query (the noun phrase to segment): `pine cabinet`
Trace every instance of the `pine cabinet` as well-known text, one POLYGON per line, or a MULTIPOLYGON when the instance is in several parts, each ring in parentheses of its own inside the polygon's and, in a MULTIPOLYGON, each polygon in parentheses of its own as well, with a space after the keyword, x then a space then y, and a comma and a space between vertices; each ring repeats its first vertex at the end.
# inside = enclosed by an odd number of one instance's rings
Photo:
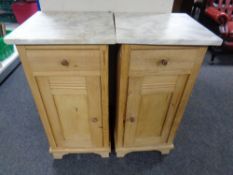
POLYGON ((16 29, 3 38, 7 44, 13 44, 17 46, 22 64, 44 128, 50 145, 50 151, 55 158, 62 158, 64 154, 75 153, 96 153, 104 157, 109 157, 111 139, 118 157, 122 157, 127 153, 135 151, 142 151, 157 150, 164 154, 169 152, 174 146, 173 142, 178 127, 180 123, 204 56, 208 46, 218 46, 222 45, 222 39, 212 33, 185 14, 155 14, 127 13, 121 12, 117 13, 105 12, 41 12, 36 13, 16 29), (112 112, 116 111, 115 123, 111 122, 111 134, 109 134, 109 89, 113 92, 115 91, 115 84, 117 84, 117 93, 112 93, 110 98, 112 103, 116 103, 116 110, 111 108, 112 112), (114 56, 118 57, 117 74, 117 81, 115 75, 114 56), (111 49, 111 63, 109 68, 109 45, 111 49), (114 138, 109 138, 109 135, 114 135, 114 138), (108 68, 111 72, 110 78, 108 68), (111 80, 110 87, 108 80, 111 80), (117 56, 118 47, 120 48, 117 56))
POLYGON ((55 158, 62 158, 63 154, 74 153, 96 153, 101 155, 106 158, 110 151, 109 140, 108 117, 108 47, 104 45, 96 45, 90 46, 85 45, 81 46, 18 46, 21 60, 36 103, 50 144, 50 151, 55 158))
POLYGON ((118 89, 117 110, 116 127, 115 132, 116 152, 118 157, 124 156, 127 153, 134 151, 138 151, 157 150, 164 154, 169 152, 173 147, 173 140, 177 129, 180 122, 187 102, 203 59, 206 49, 205 47, 186 47, 182 46, 178 47, 168 46, 156 46, 134 45, 122 45, 119 52, 118 63, 118 89))

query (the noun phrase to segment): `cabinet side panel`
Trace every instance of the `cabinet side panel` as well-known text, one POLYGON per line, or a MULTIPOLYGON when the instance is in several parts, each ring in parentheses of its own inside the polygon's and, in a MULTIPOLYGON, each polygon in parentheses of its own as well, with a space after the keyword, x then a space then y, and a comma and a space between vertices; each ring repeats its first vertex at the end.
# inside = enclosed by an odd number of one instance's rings
POLYGON ((115 143, 117 147, 123 147, 124 121, 126 107, 127 95, 128 82, 129 56, 130 58, 129 53, 130 53, 128 45, 121 45, 120 51, 118 57, 117 77, 117 91, 116 118, 115 138, 115 143))
POLYGON ((188 100, 190 96, 194 85, 203 61, 207 48, 208 47, 200 47, 198 51, 197 57, 195 60, 194 66, 191 72, 191 74, 188 80, 182 97, 180 103, 174 120, 172 125, 168 139, 168 142, 169 144, 172 143, 175 137, 176 132, 178 128, 184 113, 186 105, 187 105, 188 100))
POLYGON ((41 120, 47 136, 51 148, 56 148, 56 143, 54 139, 54 138, 49 121, 47 117, 47 116, 42 99, 35 79, 30 68, 28 61, 27 62, 26 50, 24 46, 17 46, 17 48, 19 52, 20 57, 23 67, 26 77, 28 82, 37 107, 39 114, 41 120))
POLYGON ((109 107, 108 98, 109 98, 108 85, 108 50, 108 46, 102 46, 100 47, 101 53, 101 92, 102 110, 103 134, 103 141, 104 147, 109 147, 109 119, 108 121, 109 114, 109 110, 108 112, 109 107))

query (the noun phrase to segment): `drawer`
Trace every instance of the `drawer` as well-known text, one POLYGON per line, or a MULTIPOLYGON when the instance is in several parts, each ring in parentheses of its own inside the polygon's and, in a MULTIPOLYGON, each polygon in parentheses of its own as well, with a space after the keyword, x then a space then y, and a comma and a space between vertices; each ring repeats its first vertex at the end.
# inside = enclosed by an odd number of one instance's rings
POLYGON ((75 50, 71 49, 39 49, 32 50, 34 49, 28 49, 26 52, 28 61, 31 69, 34 72, 56 72, 73 71, 77 71, 81 72, 84 71, 100 73, 101 64, 100 59, 101 55, 100 50, 87 50, 83 49, 83 50, 79 49, 75 50))
POLYGON ((130 65, 129 70, 131 75, 134 74, 142 74, 161 73, 165 72, 176 73, 190 73, 193 67, 199 50, 195 48, 180 48, 166 47, 162 48, 152 47, 148 46, 148 49, 145 45, 142 49, 139 48, 135 49, 131 49, 130 56, 130 65))

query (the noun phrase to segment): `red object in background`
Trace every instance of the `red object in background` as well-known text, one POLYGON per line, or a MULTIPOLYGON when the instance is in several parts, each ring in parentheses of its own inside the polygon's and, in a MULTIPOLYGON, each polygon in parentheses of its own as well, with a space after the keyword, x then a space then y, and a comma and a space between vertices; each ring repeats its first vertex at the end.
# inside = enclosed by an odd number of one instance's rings
POLYGON ((16 2, 11 5, 11 6, 14 14, 18 23, 21 24, 25 21, 31 16, 38 11, 37 3, 35 2, 16 2))
POLYGON ((219 24, 224 24, 231 18, 224 12, 220 11, 216 8, 211 6, 211 7, 206 8, 205 13, 212 19, 219 24))
POLYGON ((215 21, 219 26, 219 31, 224 41, 223 42, 223 46, 229 49, 233 50, 233 4, 233 0, 219 0, 215 2, 214 0, 208 0, 208 5, 206 9, 205 10, 205 14, 215 21))

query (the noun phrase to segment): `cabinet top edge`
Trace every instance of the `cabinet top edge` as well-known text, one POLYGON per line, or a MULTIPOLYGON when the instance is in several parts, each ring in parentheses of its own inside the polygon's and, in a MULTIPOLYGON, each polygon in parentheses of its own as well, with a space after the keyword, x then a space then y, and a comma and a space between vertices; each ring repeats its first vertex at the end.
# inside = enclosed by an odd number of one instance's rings
POLYGON ((60 44, 115 44, 115 32, 113 16, 112 12, 36 12, 35 14, 18 27, 12 32, 3 39, 7 44, 28 45, 32 45, 39 44, 37 45, 60 44))
POLYGON ((159 45, 178 45, 201 46, 210 46, 208 45, 218 46, 222 44, 222 39, 206 28, 202 25, 186 14, 182 13, 169 13, 165 14, 145 13, 115 13, 116 37, 117 43, 128 44, 136 44, 159 45))

